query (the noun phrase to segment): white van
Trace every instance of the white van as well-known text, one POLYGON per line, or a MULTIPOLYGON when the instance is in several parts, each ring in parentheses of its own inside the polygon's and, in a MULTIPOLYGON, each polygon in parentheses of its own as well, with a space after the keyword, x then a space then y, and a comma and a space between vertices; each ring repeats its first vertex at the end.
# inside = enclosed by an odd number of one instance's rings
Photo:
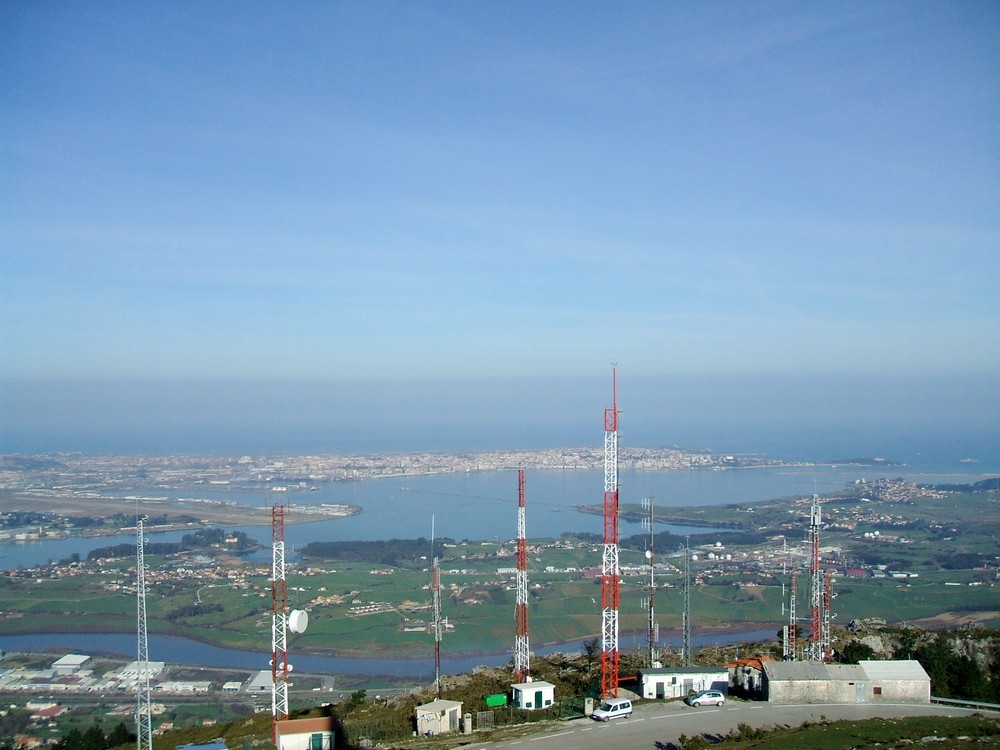
POLYGON ((593 719, 606 722, 614 718, 623 717, 627 718, 631 716, 632 710, 632 704, 630 700, 622 698, 612 698, 604 701, 599 708, 595 709, 592 714, 593 719))

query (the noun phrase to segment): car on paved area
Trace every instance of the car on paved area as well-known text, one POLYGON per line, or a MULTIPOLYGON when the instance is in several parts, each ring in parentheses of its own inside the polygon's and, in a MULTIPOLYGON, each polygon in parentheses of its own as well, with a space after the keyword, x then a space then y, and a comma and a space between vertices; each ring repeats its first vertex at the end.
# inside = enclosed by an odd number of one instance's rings
POLYGON ((711 705, 722 706, 726 701, 726 697, 721 691, 715 690, 707 690, 692 695, 684 700, 688 705, 695 706, 711 705))
POLYGON ((619 698, 617 699, 609 699, 603 702, 601 706, 593 711, 592 718, 599 721, 607 722, 614 718, 622 717, 627 718, 631 716, 632 710, 632 702, 627 699, 619 698))

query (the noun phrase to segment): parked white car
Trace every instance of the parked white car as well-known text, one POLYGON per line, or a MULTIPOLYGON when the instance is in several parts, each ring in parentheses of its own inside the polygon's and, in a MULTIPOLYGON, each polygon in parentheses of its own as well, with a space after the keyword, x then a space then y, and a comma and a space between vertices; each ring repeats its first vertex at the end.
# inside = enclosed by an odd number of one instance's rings
POLYGON ((603 702, 600 707, 594 710, 592 714, 593 719, 606 722, 614 718, 622 717, 627 718, 631 716, 632 710, 632 705, 630 700, 622 698, 616 699, 609 699, 603 702))
POLYGON ((713 690, 709 690, 693 694, 684 700, 689 705, 699 707, 705 705, 710 705, 723 706, 726 701, 726 696, 721 691, 713 690))

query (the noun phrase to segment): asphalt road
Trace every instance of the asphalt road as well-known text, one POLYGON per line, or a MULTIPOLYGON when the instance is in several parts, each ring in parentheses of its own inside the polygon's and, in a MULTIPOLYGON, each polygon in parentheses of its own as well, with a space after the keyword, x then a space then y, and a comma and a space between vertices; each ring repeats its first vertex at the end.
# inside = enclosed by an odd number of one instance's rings
POLYGON ((976 711, 933 704, 915 705, 784 705, 731 701, 723 707, 692 708, 679 702, 640 705, 636 707, 631 718, 604 723, 583 719, 553 725, 540 733, 512 740, 465 745, 462 750, 495 750, 515 747, 519 750, 609 750, 657 750, 668 743, 675 743, 680 735, 694 736, 703 734, 724 735, 741 723, 756 727, 771 727, 777 725, 798 726, 807 721, 903 717, 922 715, 961 716, 972 714, 976 711))

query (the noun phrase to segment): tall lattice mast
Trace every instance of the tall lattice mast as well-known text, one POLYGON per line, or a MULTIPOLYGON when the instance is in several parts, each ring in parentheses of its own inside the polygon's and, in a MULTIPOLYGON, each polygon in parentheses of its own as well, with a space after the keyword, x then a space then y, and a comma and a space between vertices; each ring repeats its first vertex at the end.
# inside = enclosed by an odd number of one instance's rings
POLYGON ((786 651, 785 658, 789 660, 795 660, 797 657, 797 642, 798 628, 796 610, 796 600, 797 570, 793 568, 791 574, 791 579, 789 605, 788 647, 786 651))
POLYGON ((617 697, 619 685, 619 563, 618 532, 619 510, 618 479, 618 415, 616 395, 616 369, 613 369, 613 406, 605 409, 604 544, 602 562, 602 632, 601 697, 617 697))
POLYGON ((146 595, 144 549, 144 519, 137 517, 137 634, 138 638, 137 649, 137 702, 136 713, 137 735, 137 750, 152 750, 153 745, 150 680, 145 599, 146 595))
POLYGON ((809 533, 811 553, 810 572, 811 576, 810 589, 810 627, 808 657, 810 661, 823 661, 822 614, 822 593, 823 589, 822 574, 820 568, 820 546, 819 533, 821 521, 821 512, 818 495, 814 494, 811 505, 809 533))
MULTIPOLYGON (((432 628, 434 639, 434 652, 435 674, 434 684, 437 697, 441 698, 441 650, 442 630, 440 586, 439 558, 434 554, 432 568, 433 623, 432 628)), ((431 541, 432 555, 434 552, 434 519, 432 515, 432 537, 431 541)))
POLYGON ((690 595, 691 573, 691 556, 689 542, 689 537, 686 536, 684 556, 683 614, 682 619, 682 654, 683 666, 692 667, 691 621, 692 617, 690 595))
POLYGON ((284 538, 285 518, 285 505, 273 505, 272 510, 272 657, 271 661, 272 675, 272 728, 273 740, 277 744, 277 725, 279 721, 287 719, 289 711, 288 700, 287 613, 287 603, 285 569, 285 542, 284 538))
POLYGON ((434 556, 433 561, 432 578, 433 600, 433 619, 435 676, 434 681, 436 694, 440 699, 441 693, 441 649, 442 631, 440 589, 440 575, 438 558, 434 556))
POLYGON ((528 611, 527 558, 527 550, 525 508, 525 477, 523 469, 518 468, 519 500, 517 522, 517 552, 515 630, 514 673, 518 682, 523 682, 530 674, 529 651, 528 611))
POLYGON ((654 666, 659 659, 658 648, 659 633, 655 615, 655 575, 654 542, 655 534, 654 521, 655 517, 654 510, 654 496, 643 497, 642 504, 643 508, 648 511, 648 517, 643 517, 643 525, 648 526, 649 536, 648 547, 646 553, 649 568, 647 637, 648 641, 648 659, 650 667, 654 666))
POLYGON ((831 628, 831 601, 832 597, 831 592, 831 572, 827 569, 824 576, 824 586, 822 608, 822 626, 821 651, 822 661, 829 662, 832 657, 831 628))

